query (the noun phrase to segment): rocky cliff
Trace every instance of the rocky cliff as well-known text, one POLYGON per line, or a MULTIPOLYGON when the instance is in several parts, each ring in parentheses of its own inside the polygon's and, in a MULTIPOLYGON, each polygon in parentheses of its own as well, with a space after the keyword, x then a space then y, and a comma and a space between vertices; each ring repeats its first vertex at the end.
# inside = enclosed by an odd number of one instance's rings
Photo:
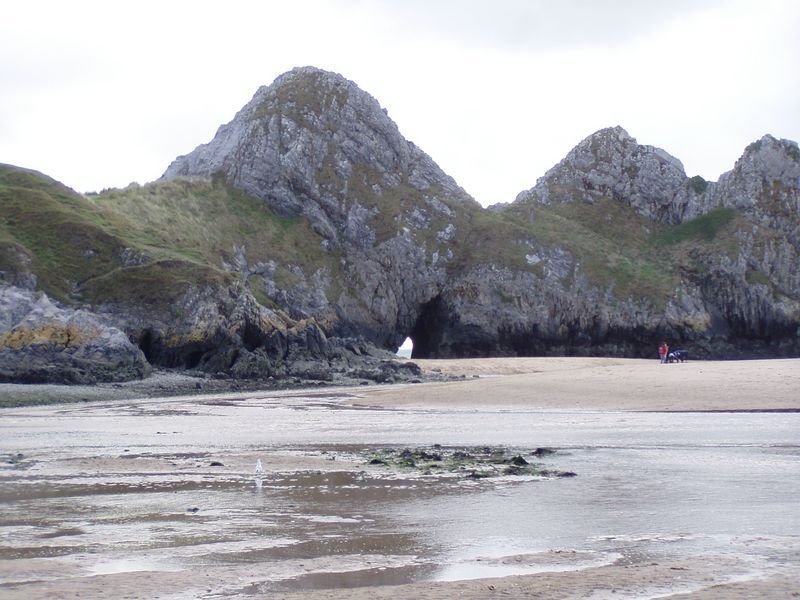
MULTIPOLYGON (((658 148, 641 145, 620 127, 603 129, 585 139, 513 203, 482 209, 422 151, 405 139, 375 99, 338 74, 301 67, 261 89, 210 142, 173 161, 159 182, 84 197, 40 174, 13 167, 0 167, 0 281, 8 298, 27 298, 22 289, 43 291, 66 322, 81 310, 112 331, 122 331, 150 365, 194 369, 219 376, 332 380, 343 375, 382 381, 415 376, 414 368, 393 366, 387 359, 407 335, 414 339, 414 357, 570 354, 652 356, 661 337, 704 357, 800 355, 800 271, 797 267, 800 235, 800 154, 796 143, 767 136, 749 146, 731 171, 714 183, 686 175, 680 161, 658 148)), ((5 365, 21 364, 26 351, 16 323, 0 323, 0 353, 5 365)), ((147 366, 131 348, 119 346, 126 376, 140 375, 147 366)), ((5 379, 39 377, 4 368, 5 379)))
POLYGON ((681 162, 660 149, 641 145, 620 127, 601 130, 585 139, 530 189, 520 194, 514 203, 493 210, 524 221, 532 234, 517 242, 531 249, 528 270, 497 269, 491 260, 460 276, 458 286, 449 288, 443 297, 446 305, 455 308, 456 322, 439 333, 438 355, 462 354, 466 339, 476 339, 491 352, 514 354, 618 354, 649 357, 658 338, 668 339, 674 345, 689 346, 695 355, 713 357, 792 355, 800 353, 798 239, 800 184, 800 157, 796 143, 767 136, 749 146, 737 164, 716 183, 685 175, 681 162))
POLYGON ((271 86, 260 88, 250 102, 229 123, 221 127, 212 141, 175 160, 162 177, 222 177, 228 184, 260 199, 277 214, 304 217, 318 236, 321 247, 339 262, 332 269, 288 263, 281 266, 293 274, 291 288, 280 284, 268 264, 253 260, 244 246, 240 248, 237 265, 245 279, 279 304, 289 307, 294 317, 325 319, 330 333, 361 335, 389 348, 400 344, 416 320, 419 306, 437 294, 445 282, 447 266, 454 256, 450 245, 472 213, 480 212, 480 207, 422 151, 405 139, 376 100, 343 77, 313 68, 298 68, 278 78, 271 86))

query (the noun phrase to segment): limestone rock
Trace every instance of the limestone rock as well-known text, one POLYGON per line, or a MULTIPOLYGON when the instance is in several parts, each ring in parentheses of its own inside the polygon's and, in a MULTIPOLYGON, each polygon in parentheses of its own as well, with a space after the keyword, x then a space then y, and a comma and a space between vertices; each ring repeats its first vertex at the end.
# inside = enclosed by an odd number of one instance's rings
POLYGON ((516 202, 526 202, 533 200, 543 203, 582 201, 591 203, 603 195, 623 202, 641 214, 656 222, 676 223, 681 221, 692 196, 692 191, 687 185, 687 177, 681 162, 663 150, 652 146, 641 145, 622 128, 618 126, 601 130, 584 139, 559 163, 538 180, 534 187, 519 194, 516 202))
MULTIPOLYGON (((581 206, 602 206, 607 218, 586 224, 600 234, 610 219, 626 214, 609 210, 614 204, 628 207, 647 220, 642 223, 630 218, 630 226, 651 229, 650 236, 661 228, 686 224, 687 241, 695 234, 712 239, 723 226, 716 224, 712 212, 729 221, 725 240, 709 245, 687 243, 664 249, 676 266, 664 261, 660 267, 674 269, 675 288, 662 291, 662 300, 641 293, 622 298, 614 291, 613 276, 605 285, 584 270, 577 257, 565 252, 566 260, 554 261, 554 248, 539 247, 524 256, 530 266, 541 266, 541 274, 495 271, 489 264, 463 276, 457 287, 449 286, 441 296, 449 318, 431 321, 444 324, 436 332, 437 354, 455 356, 471 345, 495 354, 594 354, 651 355, 655 341, 663 337, 694 346, 696 356, 733 356, 792 355, 800 354, 800 243, 800 154, 796 143, 767 136, 749 146, 732 170, 713 183, 685 176, 681 163, 660 149, 641 145, 618 127, 602 130, 585 139, 530 189, 519 194, 514 204, 493 207, 493 213, 522 215, 534 223, 543 210, 555 209, 556 214, 583 215, 581 206), (692 230, 688 223, 700 217, 707 220, 692 230), (559 211, 559 205, 579 205, 570 212, 559 211)), ((631 243, 642 243, 643 236, 630 235, 631 243)))
POLYGON ((149 373, 150 368, 142 353, 121 330, 110 326, 88 311, 63 308, 56 305, 44 294, 8 286, 0 286, 0 381, 49 383, 58 382, 81 384, 105 381, 124 381, 142 377, 149 373))
POLYGON ((444 283, 446 266, 453 254, 447 251, 458 227, 456 213, 480 211, 480 207, 420 149, 404 138, 378 101, 341 75, 306 66, 280 76, 272 85, 261 87, 250 102, 236 114, 233 120, 220 128, 212 141, 175 160, 164 173, 163 178, 220 176, 231 185, 261 199, 280 214, 305 216, 320 236, 325 250, 342 256, 344 282, 333 281, 328 272, 306 273, 294 271, 291 290, 276 285, 267 268, 250 272, 263 280, 262 287, 280 306, 291 307, 293 318, 322 317, 331 324, 326 332, 337 335, 360 334, 380 345, 393 346, 403 341, 400 333, 413 325, 419 306, 435 295, 444 283))
POLYGON ((766 135, 749 145, 732 170, 722 175, 718 183, 710 191, 709 204, 734 208, 748 216, 758 224, 783 232, 795 247, 800 246, 800 221, 797 217, 800 212, 800 151, 796 142, 777 139, 770 135, 766 135))

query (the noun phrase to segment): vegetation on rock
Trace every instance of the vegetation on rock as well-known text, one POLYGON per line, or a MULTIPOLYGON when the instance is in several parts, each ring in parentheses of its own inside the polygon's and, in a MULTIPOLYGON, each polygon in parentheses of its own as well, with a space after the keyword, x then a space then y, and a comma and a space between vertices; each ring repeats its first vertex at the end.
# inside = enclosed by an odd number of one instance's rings
POLYGON ((0 284, 44 292, 64 305, 98 311, 130 337, 154 364, 240 377, 312 377, 331 381, 333 368, 370 373, 373 380, 393 380, 380 364, 352 364, 353 357, 381 358, 366 347, 395 350, 407 335, 414 339, 414 357, 568 354, 652 355, 659 339, 692 346, 694 356, 792 355, 800 353, 800 300, 797 144, 767 136, 750 145, 732 170, 715 182, 685 175, 680 161, 658 148, 641 145, 619 126, 601 130, 582 141, 556 166, 509 205, 483 209, 421 150, 406 140, 376 100, 339 75, 307 67, 283 75, 256 95, 210 142, 175 160, 160 181, 84 196, 37 172, 0 164, 0 284))

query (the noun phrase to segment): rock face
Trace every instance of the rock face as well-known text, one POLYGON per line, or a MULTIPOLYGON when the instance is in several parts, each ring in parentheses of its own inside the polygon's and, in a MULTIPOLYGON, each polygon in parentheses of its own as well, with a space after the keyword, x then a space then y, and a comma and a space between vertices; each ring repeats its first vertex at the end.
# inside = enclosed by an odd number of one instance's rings
MULTIPOLYGON (((252 264, 247 274, 256 275, 265 294, 291 309, 292 318, 323 318, 329 322, 328 332, 337 335, 362 335, 384 346, 397 346, 403 341, 402 332, 412 329, 420 306, 436 295, 444 284, 446 266, 453 256, 449 245, 463 216, 458 213, 478 211, 480 207, 422 151, 402 137, 397 127, 376 100, 340 75, 308 67, 294 70, 278 78, 271 86, 260 88, 250 102, 229 123, 221 127, 212 141, 173 161, 162 178, 221 176, 227 183, 258 198, 279 214, 304 216, 308 220, 327 251, 341 257, 342 273, 338 276, 323 268, 311 274, 288 264, 297 280, 288 293, 264 265, 252 264)), ((241 263, 249 262, 243 249, 241 263)))
POLYGON ((175 308, 182 317, 178 320, 166 320, 173 312, 159 315, 133 307, 98 306, 106 314, 116 315, 138 343, 149 363, 171 369, 186 369, 219 377, 230 377, 238 379, 255 379, 353 382, 366 380, 383 383, 413 380, 421 374, 415 364, 392 361, 393 355, 359 339, 328 337, 318 322, 312 319, 296 321, 282 313, 260 305, 250 293, 238 284, 227 288, 193 288, 175 300, 175 308))
POLYGON ((123 381, 144 376, 151 370, 141 350, 131 343, 125 333, 100 321, 98 317, 84 310, 74 310, 58 307, 44 294, 8 286, 0 286, 0 381, 19 381, 33 383, 95 383, 99 381, 123 381))
POLYGON ((659 339, 669 339, 673 346, 691 346, 694 356, 721 357, 800 355, 800 281, 798 231, 800 208, 800 157, 796 143, 767 136, 748 147, 732 171, 723 175, 718 183, 687 177, 680 162, 660 149, 640 145, 620 127, 602 130, 584 140, 529 190, 521 193, 513 204, 494 208, 497 213, 514 215, 532 224, 549 218, 544 227, 565 218, 576 221, 586 238, 582 244, 543 244, 532 235, 523 245, 536 250, 525 255, 540 271, 500 268, 490 262, 461 274, 443 293, 435 323, 447 323, 436 330, 435 356, 499 354, 568 354, 652 356, 659 339), (621 290, 627 263, 641 286, 621 290), (589 236, 603 236, 608 228, 609 243, 590 243, 589 236), (628 244, 636 251, 626 256, 615 245, 628 244))
MULTIPOLYGON (((425 155, 405 139, 375 100, 338 75, 309 68, 292 71, 261 90, 210 143, 173 162, 164 177, 222 175, 229 183, 260 198, 281 213, 305 215, 328 249, 344 255, 344 288, 329 302, 309 292, 336 277, 317 273, 317 282, 295 286, 296 316, 318 318, 335 313, 328 333, 364 336, 379 345, 395 347, 407 333, 415 341, 415 357, 535 354, 617 354, 649 357, 661 337, 692 348, 698 356, 742 356, 798 353, 798 297, 798 175, 797 144, 767 136, 749 147, 733 169, 716 183, 688 177, 680 161, 659 148, 641 145, 619 126, 590 135, 510 206, 493 209, 493 214, 535 226, 534 230, 510 232, 496 254, 497 236, 507 236, 506 229, 480 225, 480 209, 425 155), (560 217, 582 222, 583 229, 564 232, 577 238, 596 236, 604 224, 591 221, 586 214, 620 211, 622 219, 653 234, 637 256, 609 254, 609 264, 596 264, 620 239, 586 243, 537 235, 536 220, 560 217), (718 233, 717 220, 736 221, 704 244, 670 243, 665 251, 658 247, 658 233, 694 221, 718 233), (623 282, 654 272, 641 290, 623 282), (628 266, 629 273, 615 274, 614 260, 628 266)), ((279 302, 274 282, 264 276, 263 287, 279 302)))
POLYGON ((142 376, 149 366, 195 370, 219 377, 381 382, 414 379, 420 372, 412 365, 389 360, 406 335, 414 340, 414 358, 522 355, 604 355, 653 357, 662 338, 698 357, 800 356, 800 152, 796 143, 767 136, 749 146, 734 167, 715 183, 686 175, 680 161, 656 147, 641 145, 621 127, 600 130, 584 140, 513 203, 482 209, 422 151, 405 139, 376 100, 340 75, 308 67, 293 70, 260 90, 210 142, 175 160, 159 182, 84 197, 37 173, 0 164, 0 302, 4 302, 0 334, 0 379, 85 381, 142 376), (61 305, 33 292, 44 290, 61 305))
POLYGON ((688 206, 696 204, 696 190, 689 185, 681 162, 663 150, 651 146, 641 145, 620 126, 599 131, 581 142, 557 165, 545 174, 532 189, 519 194, 516 201, 522 203, 534 201, 543 204, 574 201, 591 203, 600 198, 610 198, 623 203, 649 219, 657 222, 675 224, 684 220, 688 206))

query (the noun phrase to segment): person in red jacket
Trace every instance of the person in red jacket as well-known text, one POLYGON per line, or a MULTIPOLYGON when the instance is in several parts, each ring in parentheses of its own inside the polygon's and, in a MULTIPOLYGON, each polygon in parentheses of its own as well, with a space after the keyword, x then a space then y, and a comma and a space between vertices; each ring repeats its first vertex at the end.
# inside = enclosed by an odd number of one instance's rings
POLYGON ((661 363, 666 363, 669 352, 669 348, 666 342, 663 340, 659 346, 658 351, 661 363))

